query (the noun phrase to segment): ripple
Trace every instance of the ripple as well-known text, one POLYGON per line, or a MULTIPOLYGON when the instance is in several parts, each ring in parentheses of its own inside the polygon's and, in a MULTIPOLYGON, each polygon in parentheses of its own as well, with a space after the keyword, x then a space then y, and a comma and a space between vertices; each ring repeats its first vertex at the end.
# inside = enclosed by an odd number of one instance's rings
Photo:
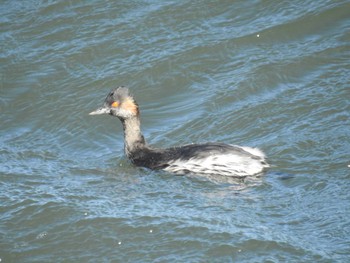
POLYGON ((85 3, 66 1, 36 2, 5 1, 0 11, 1 68, 0 131, 0 211, 2 240, 0 257, 3 262, 50 262, 53 257, 60 261, 101 261, 106 260, 142 262, 181 261, 241 262, 266 261, 345 262, 348 256, 349 238, 348 202, 349 152, 348 53, 349 1, 308 1, 288 3, 244 2, 199 3, 150 1, 107 3, 100 1, 85 3), (175 177, 169 174, 134 167, 124 156, 122 127, 117 119, 109 117, 91 118, 87 113, 100 105, 109 89, 119 85, 130 86, 141 108, 144 134, 149 143, 162 147, 196 142, 217 141, 259 147, 267 153, 272 167, 265 175, 255 180, 232 182, 191 177, 175 177))

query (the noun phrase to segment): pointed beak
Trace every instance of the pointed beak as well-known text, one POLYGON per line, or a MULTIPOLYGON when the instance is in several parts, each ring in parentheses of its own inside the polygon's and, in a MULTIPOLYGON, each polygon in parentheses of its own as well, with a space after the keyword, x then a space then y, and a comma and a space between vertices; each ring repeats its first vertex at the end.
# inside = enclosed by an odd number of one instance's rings
POLYGON ((110 109, 105 107, 100 107, 102 108, 99 108, 96 110, 89 113, 89 115, 97 115, 104 114, 108 114, 110 113, 110 109))

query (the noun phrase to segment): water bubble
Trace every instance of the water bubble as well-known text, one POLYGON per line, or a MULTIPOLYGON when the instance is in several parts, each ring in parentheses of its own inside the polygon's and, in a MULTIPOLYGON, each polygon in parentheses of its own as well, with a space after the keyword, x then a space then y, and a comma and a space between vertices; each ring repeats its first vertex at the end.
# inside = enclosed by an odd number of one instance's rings
POLYGON ((46 236, 47 236, 48 233, 45 231, 41 233, 36 236, 36 239, 42 239, 46 236))

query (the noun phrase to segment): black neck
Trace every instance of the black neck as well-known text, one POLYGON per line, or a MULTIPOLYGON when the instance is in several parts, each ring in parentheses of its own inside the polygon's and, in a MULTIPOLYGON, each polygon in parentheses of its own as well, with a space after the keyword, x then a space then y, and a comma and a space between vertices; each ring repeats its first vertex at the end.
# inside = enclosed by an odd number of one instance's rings
POLYGON ((129 157, 137 150, 145 147, 145 141, 143 136, 141 132, 140 124, 140 120, 139 116, 135 116, 127 119, 123 119, 121 120, 123 125, 124 133, 124 141, 125 145, 124 146, 125 154, 129 157))

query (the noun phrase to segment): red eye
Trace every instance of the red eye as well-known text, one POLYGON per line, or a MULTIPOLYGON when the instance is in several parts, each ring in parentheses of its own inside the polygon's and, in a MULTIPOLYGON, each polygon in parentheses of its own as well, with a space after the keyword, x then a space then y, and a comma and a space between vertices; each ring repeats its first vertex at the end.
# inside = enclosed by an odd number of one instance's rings
POLYGON ((118 107, 119 105, 120 104, 116 101, 115 101, 110 105, 113 107, 118 107))

